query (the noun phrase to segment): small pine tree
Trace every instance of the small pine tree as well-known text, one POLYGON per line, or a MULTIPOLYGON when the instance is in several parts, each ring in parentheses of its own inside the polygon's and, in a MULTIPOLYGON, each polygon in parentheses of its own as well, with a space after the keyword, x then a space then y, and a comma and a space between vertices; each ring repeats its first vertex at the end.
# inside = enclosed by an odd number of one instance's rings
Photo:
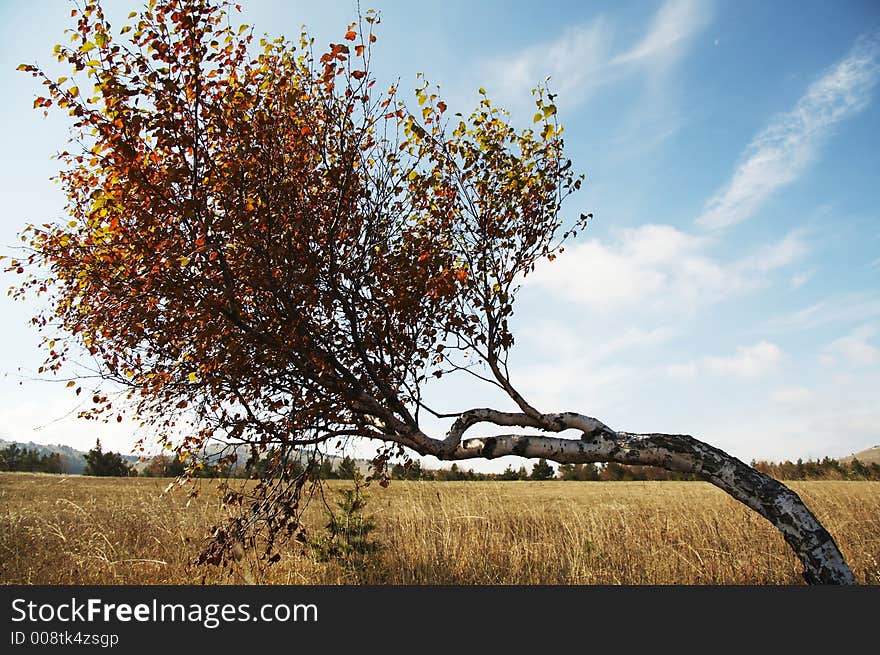
POLYGON ((358 471, 357 468, 357 464, 349 456, 345 456, 339 464, 337 468, 337 474, 340 479, 346 479, 350 480, 354 479, 358 471))
POLYGON ((328 508, 329 520, 325 527, 325 533, 314 539, 310 545, 318 560, 323 562, 336 561, 354 572, 363 571, 370 562, 370 556, 380 549, 380 544, 371 538, 371 533, 377 528, 372 515, 365 513, 366 499, 363 490, 366 485, 359 471, 355 467, 353 480, 354 486, 350 489, 342 489, 338 492, 339 498, 336 502, 338 512, 328 508))
POLYGON ((531 475, 531 479, 540 481, 552 479, 555 475, 554 470, 547 462, 545 458, 540 458, 533 467, 531 475))

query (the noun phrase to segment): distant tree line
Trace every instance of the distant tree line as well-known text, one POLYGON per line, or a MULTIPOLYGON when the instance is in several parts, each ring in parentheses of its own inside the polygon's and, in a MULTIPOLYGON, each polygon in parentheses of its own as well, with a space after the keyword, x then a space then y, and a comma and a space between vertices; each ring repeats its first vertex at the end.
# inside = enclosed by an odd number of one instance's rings
MULTIPOLYGON (((556 470, 544 459, 539 459, 528 471, 524 464, 517 469, 509 465, 502 473, 486 473, 462 468, 453 462, 450 468, 425 469, 417 459, 404 463, 397 463, 390 467, 390 477, 395 480, 453 481, 505 481, 528 480, 538 481, 555 479, 565 481, 687 481, 701 479, 694 474, 669 471, 658 467, 620 464, 612 462, 604 464, 560 464, 556 470)), ((821 460, 813 460, 777 463, 752 460, 751 465, 760 471, 779 480, 880 480, 880 464, 874 463, 867 464, 855 459, 848 463, 826 457, 821 460)), ((201 463, 193 474, 198 477, 258 477, 265 462, 257 461, 244 466, 234 466, 230 463, 201 463)), ((359 463, 347 456, 340 460, 328 457, 315 460, 310 465, 315 475, 325 479, 354 479, 359 463)), ((140 474, 150 477, 174 477, 184 472, 184 465, 174 456, 156 455, 140 474)), ((294 465, 296 474, 305 470, 306 463, 299 462, 294 465)))
POLYGON ((17 445, 12 444, 0 450, 0 470, 5 471, 37 472, 52 473, 64 473, 64 463, 59 453, 42 454, 36 449, 21 448, 17 445))
MULTIPOLYGON (((449 469, 424 469, 418 460, 394 464, 390 469, 390 478, 398 480, 452 481, 505 481, 528 480, 538 481, 554 479, 565 481, 627 481, 698 480, 698 475, 678 473, 655 467, 612 463, 600 464, 560 464, 556 471, 543 457, 535 463, 529 472, 524 465, 516 469, 509 465, 502 473, 486 473, 460 468, 455 462, 449 469)), ((846 463, 826 456, 822 459, 774 462, 753 459, 750 464, 759 471, 780 480, 880 480, 880 464, 863 462, 856 458, 846 463)), ((185 464, 175 455, 155 455, 140 472, 126 462, 119 453, 104 452, 98 439, 95 447, 86 454, 85 475, 127 477, 140 475, 147 477, 176 477, 185 473, 185 464)), ((42 454, 36 449, 23 448, 11 443, 0 451, 0 471, 66 473, 64 458, 58 453, 42 454)), ((260 460, 253 461, 244 466, 236 466, 231 460, 220 458, 213 462, 200 461, 193 473, 195 477, 209 478, 230 477, 239 478, 258 477, 266 463, 260 460)), ((324 479, 354 479, 359 469, 358 462, 347 456, 335 463, 333 458, 322 458, 310 462, 313 474, 324 479)), ((305 471, 306 463, 294 463, 295 473, 305 471)))
POLYGON ((828 457, 806 461, 799 459, 794 463, 788 460, 778 463, 763 461, 752 461, 751 465, 758 470, 772 477, 781 480, 880 480, 880 463, 865 463, 856 458, 848 462, 843 462, 828 457))
POLYGON ((539 481, 555 479, 566 481, 628 481, 651 480, 687 480, 698 479, 694 475, 667 471, 655 467, 622 465, 614 463, 600 464, 561 464, 556 471, 543 457, 535 463, 529 472, 524 465, 516 469, 509 465, 502 473, 488 473, 476 472, 471 469, 463 469, 454 464, 448 469, 431 470, 422 468, 418 462, 412 462, 407 465, 396 464, 391 470, 391 478, 396 479, 446 481, 509 481, 526 480, 539 481))

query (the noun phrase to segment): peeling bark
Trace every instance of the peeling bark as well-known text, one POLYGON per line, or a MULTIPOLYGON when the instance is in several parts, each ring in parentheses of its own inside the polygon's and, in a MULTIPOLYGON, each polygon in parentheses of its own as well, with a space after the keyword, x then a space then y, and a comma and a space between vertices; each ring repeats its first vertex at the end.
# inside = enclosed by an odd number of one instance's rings
POLYGON ((810 584, 855 584, 855 578, 834 540, 794 491, 723 451, 687 435, 657 434, 638 434, 614 431, 596 419, 576 413, 545 414, 535 417, 524 414, 500 412, 489 409, 475 409, 461 414, 443 440, 431 439, 423 435, 412 440, 419 442, 418 451, 445 459, 461 460, 482 457, 490 459, 506 455, 515 455, 528 458, 543 458, 561 463, 591 463, 608 462, 657 466, 668 470, 696 474, 760 514, 778 529, 803 565, 805 581, 810 584), (552 436, 511 434, 461 440, 465 431, 481 421, 501 426, 533 427, 552 432, 574 429, 582 431, 580 440, 552 436))

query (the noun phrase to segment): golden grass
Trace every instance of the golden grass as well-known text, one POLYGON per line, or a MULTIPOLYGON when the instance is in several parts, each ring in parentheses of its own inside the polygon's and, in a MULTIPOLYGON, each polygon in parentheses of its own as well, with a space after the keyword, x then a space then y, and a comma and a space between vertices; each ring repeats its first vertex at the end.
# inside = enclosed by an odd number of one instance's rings
MULTIPOLYGON (((378 525, 374 535, 383 549, 358 570, 335 563, 321 563, 300 547, 291 546, 276 565, 263 569, 244 559, 234 571, 190 565, 209 527, 222 514, 210 485, 188 506, 183 492, 162 495, 169 480, 100 478, 0 473, 0 584, 174 584, 209 583, 326 584, 349 583, 398 584, 801 584, 800 566, 777 531, 762 518, 708 484, 693 482, 578 483, 574 482, 393 482, 389 488, 368 487, 368 508, 378 525)), ((880 584, 880 482, 792 482, 792 486, 835 537, 861 583, 880 584)), ((306 519, 314 533, 326 522, 315 501, 306 519)), ((331 489, 351 484, 341 481, 330 484, 331 489)))

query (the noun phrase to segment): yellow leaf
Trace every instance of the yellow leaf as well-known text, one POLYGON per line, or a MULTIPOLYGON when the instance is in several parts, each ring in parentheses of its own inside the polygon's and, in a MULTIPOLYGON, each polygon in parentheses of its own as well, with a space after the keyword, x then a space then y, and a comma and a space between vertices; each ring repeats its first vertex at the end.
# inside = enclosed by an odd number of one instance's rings
POLYGON ((179 261, 181 266, 183 267, 187 266, 191 259, 185 256, 182 256, 178 258, 178 262, 179 261))
POLYGON ((76 98, 79 94, 79 90, 77 86, 73 86, 69 91, 70 95, 76 98))
POLYGON ((194 383, 198 381, 198 376, 196 372, 190 372, 188 376, 188 381, 194 383))

